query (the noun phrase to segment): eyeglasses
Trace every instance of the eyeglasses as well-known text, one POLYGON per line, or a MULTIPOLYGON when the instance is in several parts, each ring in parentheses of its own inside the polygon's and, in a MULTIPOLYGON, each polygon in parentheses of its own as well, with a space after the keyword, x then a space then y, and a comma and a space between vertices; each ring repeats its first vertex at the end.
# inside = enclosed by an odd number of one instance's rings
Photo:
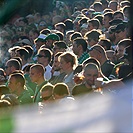
POLYGON ((52 97, 52 95, 49 96, 43 97, 42 96, 42 100, 46 100, 45 101, 52 97))
POLYGON ((38 58, 42 58, 42 57, 46 58, 48 56, 46 56, 39 54, 37 56, 38 58))

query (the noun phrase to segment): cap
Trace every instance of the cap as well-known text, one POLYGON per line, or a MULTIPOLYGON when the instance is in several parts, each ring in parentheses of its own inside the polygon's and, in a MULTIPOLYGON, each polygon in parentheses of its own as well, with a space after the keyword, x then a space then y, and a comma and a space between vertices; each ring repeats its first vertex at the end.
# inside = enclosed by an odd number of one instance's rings
POLYGON ((45 41, 49 39, 52 40, 59 41, 60 39, 60 38, 57 34, 51 33, 53 34, 49 34, 45 39, 45 41))
POLYGON ((23 43, 28 45, 32 45, 32 43, 27 39, 23 39, 17 42, 20 44, 23 43))
POLYGON ((36 41, 40 41, 44 42, 46 37, 48 37, 44 34, 41 34, 38 36, 39 37, 34 40, 36 41))

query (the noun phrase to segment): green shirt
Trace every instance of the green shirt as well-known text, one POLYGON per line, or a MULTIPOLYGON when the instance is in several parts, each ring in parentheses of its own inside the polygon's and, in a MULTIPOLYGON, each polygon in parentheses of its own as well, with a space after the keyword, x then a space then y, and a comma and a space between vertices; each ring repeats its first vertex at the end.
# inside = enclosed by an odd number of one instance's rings
POLYGON ((41 84, 36 86, 35 94, 34 95, 33 102, 41 102, 42 100, 40 97, 40 91, 42 87, 46 84, 47 84, 48 81, 45 81, 41 84))
POLYGON ((89 58, 89 54, 86 52, 84 52, 78 59, 78 63, 81 64, 83 63, 83 61, 89 58))

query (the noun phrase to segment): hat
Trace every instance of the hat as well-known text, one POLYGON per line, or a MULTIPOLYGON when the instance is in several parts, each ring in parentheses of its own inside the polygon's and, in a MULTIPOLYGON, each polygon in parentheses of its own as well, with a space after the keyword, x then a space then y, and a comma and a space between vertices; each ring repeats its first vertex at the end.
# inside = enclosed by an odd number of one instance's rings
POLYGON ((22 44, 23 43, 28 45, 32 45, 32 43, 27 39, 23 39, 17 42, 20 44, 22 44))
POLYGON ((44 34, 41 34, 38 36, 39 37, 34 40, 36 41, 40 41, 44 42, 46 37, 48 37, 44 34))
POLYGON ((49 34, 45 39, 45 41, 49 39, 51 40, 58 41, 60 40, 60 38, 57 34, 51 33, 53 34, 49 34))
POLYGON ((76 17, 75 18, 80 14, 82 13, 79 11, 75 11, 72 15, 72 17, 76 17))
POLYGON ((109 20, 109 24, 112 26, 113 25, 117 25, 123 22, 123 20, 121 19, 114 19, 110 21, 109 20))

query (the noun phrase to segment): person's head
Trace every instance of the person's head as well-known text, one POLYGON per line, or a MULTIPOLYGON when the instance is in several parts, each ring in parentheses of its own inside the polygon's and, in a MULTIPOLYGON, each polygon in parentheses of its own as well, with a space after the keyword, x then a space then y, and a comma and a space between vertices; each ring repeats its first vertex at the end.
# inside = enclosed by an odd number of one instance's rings
POLYGON ((40 95, 42 100, 42 102, 47 103, 48 103, 54 100, 53 97, 53 90, 54 86, 51 84, 47 84, 43 86, 40 91, 40 95))
POLYGON ((103 59, 106 60, 107 60, 107 56, 104 48, 101 46, 97 44, 95 45, 91 47, 90 46, 89 52, 90 56, 95 58, 98 59, 99 63, 100 61, 100 64, 103 59))
POLYGON ((118 2, 116 1, 110 1, 108 7, 108 8, 114 10, 112 11, 116 11, 118 7, 118 2))
POLYGON ((13 73, 15 74, 11 74, 9 77, 8 82, 8 87, 9 87, 12 94, 17 94, 17 95, 22 91, 24 90, 25 80, 24 76, 22 74, 18 73, 13 73))
POLYGON ((44 29, 45 28, 47 28, 47 24, 44 20, 40 20, 40 22, 38 24, 38 30, 40 31, 44 29))
POLYGON ((126 6, 130 6, 131 2, 130 4, 130 1, 126 0, 124 0, 120 2, 120 8, 124 8, 126 6))
POLYGON ((71 33, 72 34, 75 32, 72 30, 66 32, 65 40, 68 45, 70 45, 71 41, 70 40, 71 33))
POLYGON ((22 59, 22 63, 24 61, 28 61, 29 57, 29 53, 27 49, 20 47, 22 48, 17 49, 16 52, 16 56, 20 57, 22 59))
POLYGON ((89 57, 88 59, 84 60, 83 64, 82 62, 83 67, 85 67, 85 65, 89 63, 93 63, 97 65, 99 69, 101 67, 100 64, 100 63, 97 59, 93 57, 89 57))
POLYGON ((115 56, 115 51, 111 50, 106 50, 107 57, 110 61, 114 63, 116 61, 115 56))
POLYGON ((95 2, 93 5, 95 11, 98 12, 102 12, 103 10, 102 3, 100 2, 95 2))
POLYGON ((71 37, 70 38, 71 42, 78 37, 82 37, 82 34, 79 32, 75 32, 69 36, 71 37))
POLYGON ((15 51, 21 47, 19 46, 15 46, 10 48, 9 48, 8 52, 10 53, 11 58, 15 57, 16 56, 16 52, 15 51))
POLYGON ((100 45, 106 50, 110 50, 111 48, 111 43, 109 39, 100 39, 98 43, 100 45))
POLYGON ((113 15, 113 19, 120 19, 124 20, 124 15, 122 11, 115 11, 113 15))
POLYGON ((67 73, 68 70, 73 70, 75 66, 76 68, 77 64, 77 58, 75 54, 69 52, 65 52, 59 56, 60 66, 61 70, 67 73))
POLYGON ((7 61, 5 67, 5 71, 7 75, 8 76, 16 70, 20 70, 21 69, 19 61, 18 61, 15 59, 11 59, 7 61))
POLYGON ((51 34, 49 34, 45 39, 46 43, 45 44, 46 47, 50 49, 53 48, 53 44, 55 41, 59 41, 60 39, 60 38, 57 34, 53 33, 51 34))
POLYGON ((46 28, 42 30, 41 29, 40 34, 42 34, 46 35, 51 34, 51 33, 50 29, 46 28))
POLYGON ((33 49, 30 45, 27 45, 23 46, 23 47, 28 50, 29 54, 29 58, 31 58, 33 54, 33 49))
POLYGON ((115 31, 115 35, 116 37, 119 41, 123 39, 127 38, 127 27, 125 23, 121 23, 117 25, 114 31, 115 31))
POLYGON ((104 14, 103 22, 104 28, 108 29, 110 25, 109 22, 110 21, 113 19, 113 13, 112 12, 108 12, 104 14))
POLYGON ((64 40, 64 33, 63 33, 59 31, 57 31, 56 33, 59 37, 61 42, 62 41, 64 40))
POLYGON ((51 50, 50 50, 46 48, 40 48, 38 51, 37 55, 37 59, 38 63, 43 65, 45 67, 50 63, 52 58, 52 54, 51 50))
POLYGON ((55 54, 54 57, 53 65, 54 71, 60 71, 60 66, 59 57, 62 53, 63 55, 63 52, 59 52, 55 54))
POLYGON ((81 55, 80 50, 83 54, 86 50, 87 48, 87 41, 85 39, 81 38, 76 38, 75 40, 74 38, 73 45, 73 49, 72 47, 73 52, 77 55, 79 55, 79 52, 81 55))
POLYGON ((98 41, 100 37, 101 33, 100 31, 93 29, 95 30, 92 30, 88 32, 85 34, 85 38, 87 39, 89 46, 91 46, 95 45, 98 41))
POLYGON ((117 53, 119 56, 120 57, 124 56, 125 50, 125 48, 132 45, 131 39, 124 39, 120 41, 117 45, 117 53))
POLYGON ((65 32, 65 29, 66 25, 62 22, 55 24, 55 29, 63 33, 65 32))
POLYGON ((100 71, 97 65, 93 63, 89 63, 87 64, 86 64, 83 71, 84 79, 84 80, 87 85, 87 86, 92 87, 93 84, 94 86, 95 81, 100 75, 100 71))
POLYGON ((44 71, 45 73, 44 67, 40 64, 35 64, 31 66, 30 69, 30 77, 31 81, 38 84, 38 83, 40 80, 44 80, 44 71))
POLYGON ((123 11, 124 16, 124 20, 127 21, 130 19, 130 6, 124 6, 123 11))
POLYGON ((94 29, 99 29, 99 27, 100 23, 98 19, 92 19, 88 21, 88 30, 90 31, 94 29))
POLYGON ((68 87, 65 83, 58 83, 54 86, 53 90, 53 94, 54 98, 58 100, 59 99, 61 99, 69 95, 70 95, 70 93, 68 87))
POLYGON ((1 100, 6 100, 10 102, 12 107, 13 106, 19 105, 18 96, 14 94, 6 94, 1 96, 1 100))
POLYGON ((59 52, 65 52, 67 48, 67 44, 63 41, 56 41, 55 43, 54 41, 53 53, 54 55, 59 52))
POLYGON ((44 45, 46 36, 47 35, 41 34, 34 40, 35 45, 37 50, 43 45, 44 45))
POLYGON ((66 25, 65 29, 66 31, 71 30, 73 30, 73 21, 70 19, 66 19, 64 22, 65 26, 66 25))

